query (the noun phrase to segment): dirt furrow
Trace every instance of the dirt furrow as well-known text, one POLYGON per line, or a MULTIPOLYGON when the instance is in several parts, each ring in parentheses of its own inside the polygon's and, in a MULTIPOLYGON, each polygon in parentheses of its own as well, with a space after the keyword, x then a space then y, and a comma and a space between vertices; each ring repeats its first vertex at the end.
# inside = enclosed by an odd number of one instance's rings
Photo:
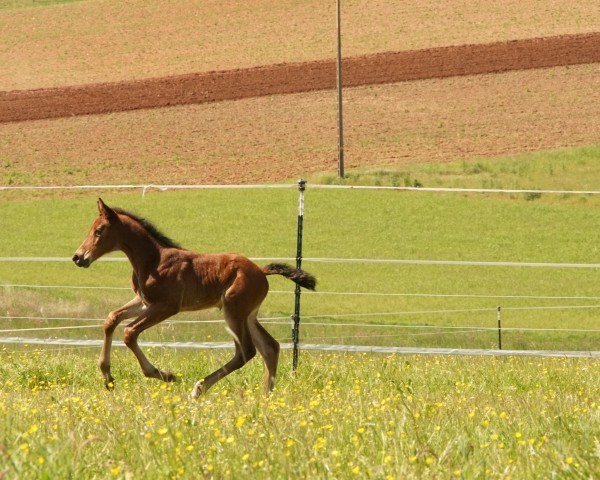
MULTIPOLYGON (((280 94, 297 93, 335 88, 336 78, 335 59, 293 64, 287 64, 205 73, 197 73, 125 82, 107 83, 57 88, 0 92, 0 123, 65 117, 179 105, 204 103, 280 94)), ((452 46, 400 52, 389 52, 344 59, 344 85, 349 87, 424 79, 480 74, 600 62, 600 32, 596 33, 569 35, 475 45, 452 46)))

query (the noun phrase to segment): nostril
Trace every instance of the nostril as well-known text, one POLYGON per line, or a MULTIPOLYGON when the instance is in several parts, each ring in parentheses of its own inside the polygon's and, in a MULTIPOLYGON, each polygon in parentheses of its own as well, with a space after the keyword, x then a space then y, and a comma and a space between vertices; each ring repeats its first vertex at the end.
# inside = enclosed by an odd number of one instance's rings
POLYGON ((76 263, 78 263, 78 262, 80 258, 78 254, 76 254, 72 257, 72 261, 76 263))

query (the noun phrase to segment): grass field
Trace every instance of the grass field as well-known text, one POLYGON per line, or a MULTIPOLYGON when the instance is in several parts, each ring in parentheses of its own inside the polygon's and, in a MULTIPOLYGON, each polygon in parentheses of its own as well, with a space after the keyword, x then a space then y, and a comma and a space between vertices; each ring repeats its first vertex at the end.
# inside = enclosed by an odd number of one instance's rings
MULTIPOLYGON (((303 341, 313 343, 337 343, 496 348, 496 331, 448 331, 441 327, 496 327, 496 306, 504 308, 504 348, 598 350, 596 270, 590 269, 517 268, 477 266, 354 264, 305 262, 304 267, 319 277, 319 292, 303 296, 303 341), (373 293, 377 295, 343 295, 350 293, 373 293), (515 328, 548 330, 511 330, 515 328)), ((310 182, 306 197, 304 256, 311 258, 349 258, 582 263, 600 263, 596 234, 595 210, 599 200, 591 196, 440 194, 433 193, 310 189, 310 182)), ((288 190, 213 190, 207 191, 130 193, 102 192, 108 204, 128 208, 152 219, 164 231, 190 249, 206 252, 234 251, 253 257, 294 257, 297 195, 293 186, 288 190)), ((578 178, 586 178, 585 188, 598 188, 597 147, 484 161, 455 163, 442 166, 424 165, 394 172, 366 172, 352 175, 348 182, 370 183, 539 188, 576 187, 578 178)), ((3 192, 11 201, 3 204, 3 228, 0 234, 1 256, 70 257, 80 243, 96 214, 95 195, 88 193, 49 197, 3 192)), ((98 320, 131 297, 127 290, 28 289, 5 287, 1 307, 10 317, 35 316, 40 320, 4 319, 5 330, 36 326, 47 327, 75 325, 78 318, 98 320), (74 320, 43 320, 63 316, 74 320)), ((130 269, 126 263, 100 262, 83 271, 66 262, 0 262, 1 284, 64 285, 128 288, 130 269)), ((261 316, 278 319, 269 327, 281 341, 289 340, 292 283, 271 277, 272 293, 264 305, 261 316)), ((228 340, 220 325, 174 324, 144 334, 145 339, 228 340)), ((61 330, 60 337, 99 338, 98 329, 61 330)), ((220 318, 219 311, 181 315, 178 320, 206 320, 220 318)), ((23 333, 37 337, 40 332, 23 333)))
MULTIPOLYGON (((282 366, 276 391, 267 399, 258 388, 263 369, 257 360, 225 380, 198 402, 186 398, 193 381, 223 363, 226 353, 175 353, 156 348, 149 353, 161 365, 169 365, 183 378, 179 384, 164 384, 144 379, 122 349, 114 353, 119 383, 113 392, 102 391, 95 367, 95 356, 87 351, 2 351, 0 405, 0 471, 7 478, 238 478, 245 475, 260 479, 285 478, 469 478, 506 479, 593 478, 598 474, 599 457, 597 432, 600 427, 599 362, 572 359, 472 358, 321 354, 304 354, 296 377, 282 366)), ((289 354, 283 354, 283 365, 289 365, 289 354)))
MULTIPOLYGON (((231 352, 184 352, 159 348, 147 349, 151 360, 180 374, 181 383, 166 385, 144 379, 131 352, 116 348, 112 364, 118 386, 112 394, 103 390, 96 364, 97 348, 48 348, 0 347, 0 473, 7 478, 239 478, 240 474, 260 478, 499 478, 595 478, 599 470, 599 362, 593 359, 491 358, 301 353, 299 372, 290 374, 290 351, 283 351, 277 389, 268 399, 260 391, 262 365, 257 359, 195 403, 186 398, 194 382, 222 364, 231 352)), ((309 188, 306 194, 304 252, 307 257, 374 258, 600 263, 595 231, 598 200, 594 196, 435 194, 420 192, 328 191, 309 188)), ((585 299, 451 298, 303 295, 302 342, 496 348, 495 331, 450 333, 435 326, 495 326, 497 303, 504 305, 504 327, 598 329, 596 309, 513 310, 509 308, 597 304, 596 270, 318 263, 305 262, 305 267, 317 275, 321 292, 354 292, 556 296, 593 297, 585 299), (332 325, 338 321, 426 327, 406 330, 332 325), (485 311, 402 315, 387 312, 485 309, 485 311), (381 312, 373 317, 350 317, 364 312, 381 312)), ((218 190, 191 192, 101 192, 23 193, 2 191, 1 256, 71 256, 96 215, 96 196, 146 216, 183 245, 202 251, 236 251, 255 257, 294 256, 297 197, 294 187, 287 190, 218 190)), ((410 165, 403 169, 352 172, 348 184, 599 189, 598 146, 441 165, 410 165)), ((0 305, 6 316, 100 318, 131 297, 125 290, 86 290, 3 287, 0 305)), ((127 263, 99 262, 87 271, 62 262, 0 263, 0 283, 127 287, 130 272, 127 263)), ((598 333, 506 331, 503 348, 598 350, 598 333)), ((143 334, 143 340, 227 340, 221 325, 166 324, 143 334)), ((20 336, 100 339, 101 327, 39 332, 2 332, 0 336, 20 336)), ((289 316, 292 306, 291 293, 271 293, 262 316, 289 316)), ((83 321, 27 320, 2 318, 2 329, 80 325, 83 321)), ((289 341, 290 324, 267 326, 280 341, 289 341)), ((291 283, 273 278, 272 290, 291 292, 291 283)), ((180 316, 191 320, 219 318, 218 312, 180 316)), ((325 184, 338 181, 325 173, 313 179, 325 184)))

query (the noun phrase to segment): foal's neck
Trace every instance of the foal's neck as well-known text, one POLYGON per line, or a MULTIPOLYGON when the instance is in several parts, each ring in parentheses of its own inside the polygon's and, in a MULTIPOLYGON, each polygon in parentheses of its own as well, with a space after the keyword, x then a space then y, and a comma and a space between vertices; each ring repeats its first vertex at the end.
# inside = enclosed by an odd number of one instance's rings
POLYGON ((160 251, 163 247, 151 236, 141 224, 127 217, 122 223, 123 227, 123 237, 120 243, 121 249, 128 258, 134 270, 139 273, 144 270, 149 269, 155 269, 160 260, 160 251))

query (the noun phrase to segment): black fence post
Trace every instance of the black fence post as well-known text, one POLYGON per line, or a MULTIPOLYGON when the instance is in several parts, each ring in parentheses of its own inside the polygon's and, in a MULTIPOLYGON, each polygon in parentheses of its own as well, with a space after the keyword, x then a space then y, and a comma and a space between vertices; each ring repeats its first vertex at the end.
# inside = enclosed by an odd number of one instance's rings
POLYGON ((502 307, 498 305, 497 310, 497 315, 498 335, 498 349, 502 351, 502 340, 501 319, 501 311, 502 307))
MULTIPOLYGON (((292 365, 294 373, 297 369, 298 364, 299 342, 300 306, 301 287, 296 284, 295 291, 295 300, 293 320, 292 338, 293 340, 293 363, 292 365)), ((304 193, 306 185, 306 181, 302 179, 298 179, 298 186, 299 195, 298 214, 297 241, 296 268, 300 269, 302 262, 302 245, 303 225, 304 193)))

